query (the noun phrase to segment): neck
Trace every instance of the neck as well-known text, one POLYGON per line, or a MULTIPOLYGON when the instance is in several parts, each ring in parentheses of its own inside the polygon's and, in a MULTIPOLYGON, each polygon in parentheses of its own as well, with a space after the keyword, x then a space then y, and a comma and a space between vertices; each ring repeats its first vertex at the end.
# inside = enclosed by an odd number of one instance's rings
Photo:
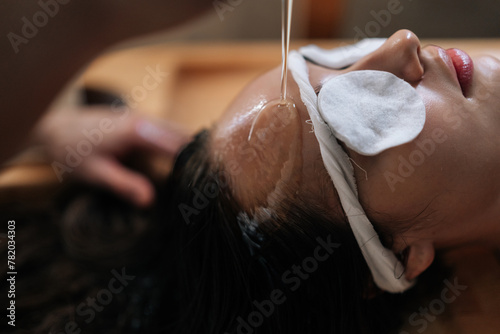
POLYGON ((434 239, 436 248, 453 248, 477 244, 482 246, 489 247, 500 248, 500 187, 497 187, 496 192, 491 194, 491 200, 486 204, 476 208, 468 215, 459 219, 453 217, 437 224, 435 229, 431 232, 430 238, 434 239))
POLYGON ((483 223, 485 227, 484 229, 485 231, 482 241, 491 246, 500 248, 500 190, 497 190, 496 199, 495 201, 489 209, 483 213, 483 223))

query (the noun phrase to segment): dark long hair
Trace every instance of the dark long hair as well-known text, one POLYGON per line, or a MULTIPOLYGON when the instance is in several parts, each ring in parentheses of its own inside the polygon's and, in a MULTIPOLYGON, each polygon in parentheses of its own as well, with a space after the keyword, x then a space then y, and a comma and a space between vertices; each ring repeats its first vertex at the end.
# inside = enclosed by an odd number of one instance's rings
MULTIPOLYGON (((103 190, 84 186, 73 186, 62 194, 52 208, 35 212, 15 213, 17 224, 17 238, 16 327, 11 327, 2 322, 2 332, 56 333, 76 331, 98 333, 295 333, 388 333, 399 326, 400 303, 404 296, 383 293, 374 289, 369 271, 349 226, 342 215, 326 212, 307 198, 284 199, 276 210, 245 213, 233 198, 230 182, 210 155, 208 131, 202 131, 180 154, 168 179, 157 187, 157 201, 152 209, 139 210, 103 190)), ((1 261, 1 296, 7 295, 5 261, 1 261)))

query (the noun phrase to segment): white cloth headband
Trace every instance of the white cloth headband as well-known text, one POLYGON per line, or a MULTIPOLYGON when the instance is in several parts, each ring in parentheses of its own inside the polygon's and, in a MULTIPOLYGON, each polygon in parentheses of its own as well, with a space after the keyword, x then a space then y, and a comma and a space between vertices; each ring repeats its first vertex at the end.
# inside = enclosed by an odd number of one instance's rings
MULTIPOLYGON (((292 51, 289 56, 289 67, 292 74, 299 87, 302 100, 308 110, 314 128, 314 132, 319 144, 323 161, 337 191, 342 205, 352 230, 377 286, 383 290, 394 293, 402 292, 413 286, 414 281, 409 281, 404 276, 398 277, 394 269, 402 266, 392 251, 383 246, 373 226, 367 217, 359 201, 354 172, 348 156, 337 142, 331 130, 320 115, 318 108, 318 98, 309 80, 308 68, 305 60, 298 52, 292 51)), ((332 51, 320 52, 312 47, 307 47, 300 50, 301 53, 306 54, 308 58, 319 64, 328 64, 332 67, 343 67, 351 64, 375 50, 384 42, 380 39, 374 40, 365 40, 357 44, 332 51)))

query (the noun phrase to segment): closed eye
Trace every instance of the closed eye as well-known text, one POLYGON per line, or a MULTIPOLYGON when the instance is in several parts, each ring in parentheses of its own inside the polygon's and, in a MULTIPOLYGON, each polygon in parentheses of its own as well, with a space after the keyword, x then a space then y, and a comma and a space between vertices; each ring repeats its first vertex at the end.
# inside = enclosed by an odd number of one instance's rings
MULTIPOLYGON (((314 87, 314 92, 315 90, 316 95, 318 95, 323 85, 324 84, 320 83, 318 85, 314 87)), ((351 66, 353 65, 347 65, 349 66, 345 66, 341 68, 335 70, 343 70, 347 69, 351 66)))

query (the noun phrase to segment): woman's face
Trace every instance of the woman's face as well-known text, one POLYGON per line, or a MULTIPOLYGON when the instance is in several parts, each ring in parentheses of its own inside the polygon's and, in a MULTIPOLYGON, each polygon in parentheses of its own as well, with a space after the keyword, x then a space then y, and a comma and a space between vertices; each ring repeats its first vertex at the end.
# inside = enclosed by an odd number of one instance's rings
MULTIPOLYGON (((489 56, 473 58, 474 68, 471 81, 466 79, 467 73, 455 69, 452 57, 453 53, 432 45, 422 47, 417 37, 411 31, 401 30, 390 37, 382 47, 344 70, 334 70, 308 63, 311 84, 319 90, 326 80, 351 71, 364 70, 387 71, 410 83, 422 98, 426 107, 426 122, 423 130, 412 142, 389 149, 375 156, 363 156, 343 146, 353 162, 361 202, 371 220, 378 223, 404 224, 411 227, 405 236, 412 238, 411 230, 420 237, 428 235, 436 240, 436 246, 448 246, 454 243, 466 242, 478 235, 485 225, 495 223, 498 216, 499 191, 500 141, 500 61, 489 56)), ((266 108, 256 123, 252 138, 248 140, 251 125, 263 104, 280 97, 280 69, 276 68, 255 80, 240 94, 214 128, 212 146, 216 158, 223 162, 225 171, 230 173, 235 196, 246 209, 271 206, 284 197, 293 199, 297 195, 338 214, 341 210, 334 187, 322 163, 319 146, 311 127, 307 110, 302 101, 297 86, 290 74, 288 97, 295 103, 296 111, 274 108, 266 108)))

